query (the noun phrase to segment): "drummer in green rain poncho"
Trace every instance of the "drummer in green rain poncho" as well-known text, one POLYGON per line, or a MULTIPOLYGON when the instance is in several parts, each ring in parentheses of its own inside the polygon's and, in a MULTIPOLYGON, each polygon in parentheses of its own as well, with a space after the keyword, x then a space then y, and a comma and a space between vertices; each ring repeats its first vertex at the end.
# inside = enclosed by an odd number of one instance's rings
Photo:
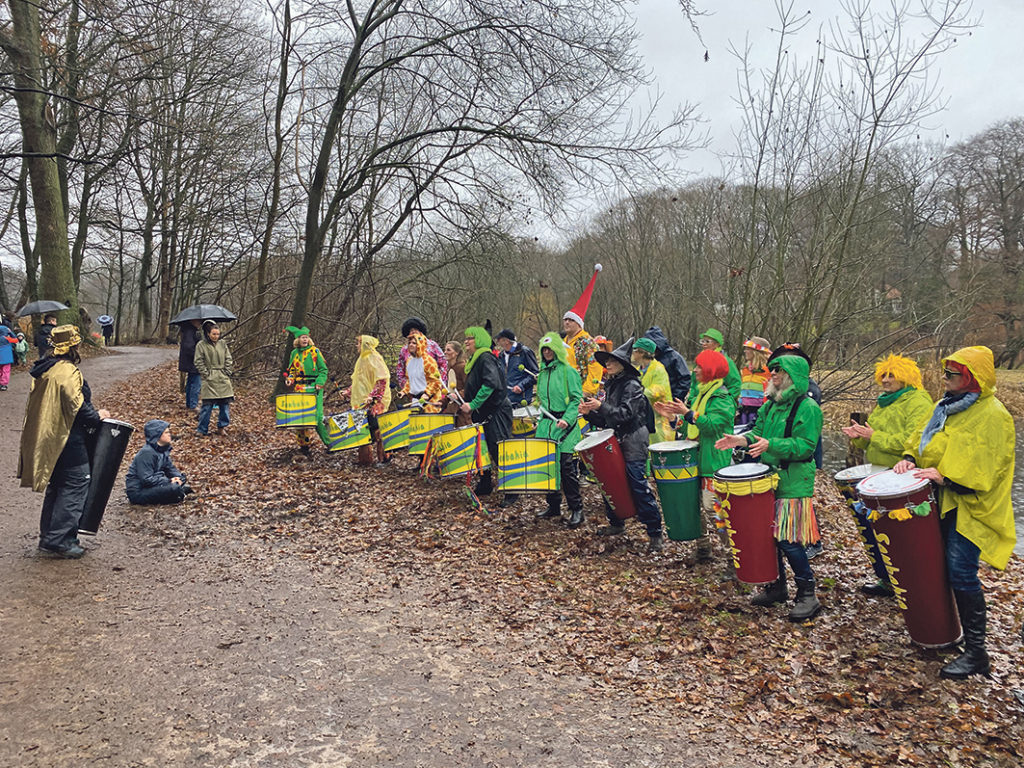
MULTIPOLYGON (((682 416, 678 431, 686 439, 698 441, 698 470, 701 484, 700 505, 703 518, 702 523, 706 530, 708 518, 713 515, 716 521, 716 530, 727 552, 730 548, 727 531, 716 507, 717 498, 713 489, 714 473, 731 463, 732 451, 715 448, 715 442, 724 435, 731 432, 735 416, 736 404, 724 382, 729 370, 727 358, 720 351, 704 350, 696 356, 694 375, 700 389, 691 409, 681 400, 653 406, 657 412, 666 416, 677 414, 682 416)), ((697 540, 696 556, 698 561, 711 560, 712 550, 710 539, 706 535, 697 540)), ((732 579, 735 574, 730 553, 726 577, 732 579)))
MULTIPOLYGON (((308 328, 304 326, 300 328, 289 326, 284 331, 294 336, 293 347, 288 366, 283 375, 285 384, 297 393, 315 393, 316 401, 316 431, 325 445, 329 444, 329 439, 323 416, 323 390, 328 378, 328 368, 323 355, 313 342, 308 328)), ((302 452, 308 456, 310 452, 311 435, 308 429, 301 429, 296 432, 296 437, 302 452)))
POLYGON ((996 378, 992 351, 985 346, 964 347, 943 360, 946 394, 935 406, 929 421, 911 435, 905 447, 905 458, 893 467, 897 473, 913 472, 915 476, 937 485, 947 568, 964 634, 964 653, 942 668, 940 677, 961 680, 975 674, 989 675, 990 661, 985 647, 986 625, 986 603, 978 575, 979 559, 1000 570, 1005 568, 1017 542, 1011 498, 1015 459, 1015 429, 1013 419, 1000 401, 994 397, 996 378))
MULTIPOLYGON (((923 386, 921 373, 916 362, 907 357, 891 354, 876 363, 875 379, 882 391, 877 400, 877 406, 868 417, 865 426, 854 422, 842 429, 854 446, 864 451, 867 463, 890 469, 902 458, 906 441, 914 431, 928 421, 935 404, 923 386)), ((859 590, 866 595, 887 597, 895 595, 870 521, 868 508, 858 500, 850 507, 862 534, 877 580, 862 585, 859 590)))
POLYGON ((540 406, 553 416, 554 420, 545 415, 537 425, 536 438, 555 440, 558 444, 561 490, 547 493, 547 509, 538 514, 539 519, 561 517, 561 497, 564 492, 570 515, 567 526, 572 529, 578 528, 584 522, 583 505, 580 489, 577 464, 574 458, 575 447, 582 437, 578 423, 578 407, 582 400, 582 380, 577 370, 568 364, 567 349, 559 334, 551 331, 540 340, 539 347, 541 359, 536 388, 536 396, 540 406))

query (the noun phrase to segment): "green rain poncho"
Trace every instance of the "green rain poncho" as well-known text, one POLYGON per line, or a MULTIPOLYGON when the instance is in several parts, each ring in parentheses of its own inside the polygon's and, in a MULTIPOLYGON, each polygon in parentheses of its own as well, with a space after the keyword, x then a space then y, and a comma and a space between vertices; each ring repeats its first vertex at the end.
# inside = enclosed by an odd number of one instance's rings
POLYGON ((538 354, 540 366, 537 383, 536 394, 539 404, 553 414, 561 416, 573 428, 567 433, 557 426, 557 422, 545 417, 538 422, 536 438, 558 440, 559 453, 572 453, 582 437, 578 423, 578 407, 583 397, 581 377, 576 369, 568 364, 566 347, 558 333, 549 332, 540 341, 538 354), (554 360, 545 362, 543 352, 549 348, 555 355, 554 360))
POLYGON ((960 494, 945 486, 939 488, 941 515, 957 508, 956 531, 979 547, 981 559, 999 569, 1005 568, 1013 551, 1016 541, 1011 495, 1015 461, 1015 429, 1013 419, 999 400, 994 397, 996 379, 992 353, 986 346, 961 349, 946 359, 965 365, 979 383, 981 390, 978 400, 963 411, 949 415, 942 429, 933 435, 921 452, 920 445, 924 425, 915 430, 905 446, 905 452, 913 457, 920 468, 934 467, 947 479, 973 492, 960 494))
POLYGON ((789 376, 793 383, 789 388, 775 396, 777 400, 767 399, 758 411, 755 427, 747 435, 748 445, 761 436, 769 440, 769 447, 758 459, 779 471, 779 482, 775 498, 805 498, 813 496, 815 472, 814 452, 822 431, 823 417, 820 407, 807 396, 809 381, 809 364, 802 358, 788 355, 777 358, 771 365, 778 364, 789 376), (797 408, 790 437, 785 437, 786 423, 792 408, 797 408))

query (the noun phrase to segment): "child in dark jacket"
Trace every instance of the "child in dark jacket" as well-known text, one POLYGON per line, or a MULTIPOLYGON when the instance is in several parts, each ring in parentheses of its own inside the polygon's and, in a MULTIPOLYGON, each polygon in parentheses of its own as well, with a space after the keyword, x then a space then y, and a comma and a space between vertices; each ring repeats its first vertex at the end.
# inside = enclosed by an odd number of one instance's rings
MULTIPOLYGON (((647 423, 647 401, 639 373, 630 362, 631 341, 611 352, 598 351, 594 356, 605 368, 608 374, 606 385, 606 397, 603 403, 593 398, 587 398, 579 408, 579 413, 584 415, 587 421, 599 428, 613 429, 621 447, 630 491, 640 522, 644 524, 649 537, 649 550, 655 552, 663 550, 662 520, 659 506, 647 482, 646 470, 649 436, 649 428, 653 430, 653 422, 647 423)), ((605 506, 609 525, 597 529, 598 536, 621 535, 625 530, 624 522, 616 517, 606 499, 605 506)))
POLYGON ((126 477, 126 488, 129 501, 133 504, 147 505, 154 504, 170 504, 180 502, 193 490, 187 485, 185 475, 177 469, 170 457, 171 444, 172 440, 169 423, 158 419, 154 419, 147 422, 144 428, 146 443, 135 456, 126 477))

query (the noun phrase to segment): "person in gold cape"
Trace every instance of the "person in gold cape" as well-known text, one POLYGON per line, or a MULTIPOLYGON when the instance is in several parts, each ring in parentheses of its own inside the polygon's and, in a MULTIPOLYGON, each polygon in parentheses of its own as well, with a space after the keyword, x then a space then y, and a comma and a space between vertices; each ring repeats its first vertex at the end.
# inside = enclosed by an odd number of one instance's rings
POLYGON ((18 474, 22 487, 30 487, 36 492, 45 492, 40 522, 39 552, 47 557, 80 558, 85 551, 78 541, 78 525, 85 506, 91 478, 86 438, 88 430, 111 416, 107 410, 95 410, 91 402, 91 391, 77 365, 80 361, 78 349, 81 339, 76 325, 56 326, 49 336, 50 353, 37 361, 30 371, 32 382, 26 410, 26 417, 21 437, 18 474))

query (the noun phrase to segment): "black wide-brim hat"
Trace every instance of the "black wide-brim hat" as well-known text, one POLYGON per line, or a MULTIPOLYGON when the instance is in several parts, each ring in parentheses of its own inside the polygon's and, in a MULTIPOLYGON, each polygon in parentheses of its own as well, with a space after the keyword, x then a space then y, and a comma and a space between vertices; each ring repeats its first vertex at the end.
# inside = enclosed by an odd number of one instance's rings
POLYGON ((604 367, 610 359, 614 359, 622 365, 626 373, 631 373, 639 378, 641 373, 631 364, 631 355, 633 339, 631 337, 627 342, 610 352, 600 350, 595 353, 595 359, 604 367))
POLYGON ((766 366, 779 357, 789 355, 801 357, 807 361, 809 370, 812 366, 812 362, 810 357, 803 351, 798 343, 786 343, 774 349, 766 362, 766 366))

